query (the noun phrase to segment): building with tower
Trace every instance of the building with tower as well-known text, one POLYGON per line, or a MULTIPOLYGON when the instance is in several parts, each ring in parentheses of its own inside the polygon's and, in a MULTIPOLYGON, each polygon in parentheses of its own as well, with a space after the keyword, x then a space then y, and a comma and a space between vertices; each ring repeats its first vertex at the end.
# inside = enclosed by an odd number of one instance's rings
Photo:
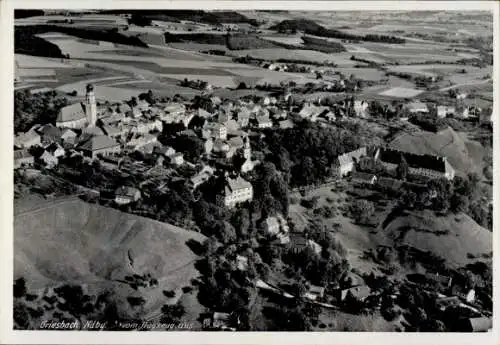
POLYGON ((62 108, 59 113, 56 122, 56 126, 62 128, 74 128, 79 129, 87 127, 94 127, 97 120, 97 107, 94 92, 94 88, 92 84, 88 84, 86 87, 86 94, 84 102, 75 103, 62 108))

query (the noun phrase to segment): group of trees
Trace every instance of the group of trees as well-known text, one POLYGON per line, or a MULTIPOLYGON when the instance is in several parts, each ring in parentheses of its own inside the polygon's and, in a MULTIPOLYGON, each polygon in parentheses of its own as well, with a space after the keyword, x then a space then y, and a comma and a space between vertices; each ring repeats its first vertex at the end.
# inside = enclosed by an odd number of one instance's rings
POLYGON ((66 97, 58 97, 56 91, 45 92, 47 93, 32 94, 27 90, 19 90, 14 92, 14 132, 24 132, 36 124, 40 124, 42 125, 50 123, 54 124, 57 118, 60 109, 68 104, 66 97))
POLYGON ((268 160, 273 163, 285 176, 289 176, 287 179, 292 186, 304 186, 323 182, 332 176, 333 171, 332 166, 339 155, 353 150, 359 147, 363 138, 349 130, 331 127, 323 127, 317 124, 306 122, 301 126, 289 129, 266 131, 266 137, 255 145, 256 149, 270 152, 268 160), (294 138, 294 140, 289 140, 289 138, 294 138))
POLYGON ((88 28, 73 27, 69 26, 44 25, 42 26, 20 26, 15 28, 15 53, 20 53, 40 56, 57 57, 64 57, 57 46, 43 39, 34 35, 36 35, 48 32, 58 32, 84 39, 99 41, 104 41, 126 45, 145 47, 149 46, 137 37, 124 35, 114 30, 109 30, 105 31, 88 28))
POLYGON ((189 80, 186 78, 180 82, 179 85, 183 87, 187 87, 192 88, 198 90, 204 90, 207 88, 208 84, 206 81, 202 80, 189 80))

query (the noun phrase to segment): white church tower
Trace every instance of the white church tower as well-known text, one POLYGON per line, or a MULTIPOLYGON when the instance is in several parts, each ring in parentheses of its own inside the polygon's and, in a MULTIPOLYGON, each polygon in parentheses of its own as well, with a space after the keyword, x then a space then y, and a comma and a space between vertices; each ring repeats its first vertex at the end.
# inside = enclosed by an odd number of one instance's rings
POLYGON ((88 124, 89 127, 94 127, 96 123, 97 119, 97 115, 96 102, 94 92, 94 88, 92 84, 88 84, 86 87, 85 107, 85 111, 88 124))
POLYGON ((245 137, 244 142, 244 148, 243 155, 245 159, 246 160, 250 160, 251 156, 251 149, 250 142, 248 137, 245 137))

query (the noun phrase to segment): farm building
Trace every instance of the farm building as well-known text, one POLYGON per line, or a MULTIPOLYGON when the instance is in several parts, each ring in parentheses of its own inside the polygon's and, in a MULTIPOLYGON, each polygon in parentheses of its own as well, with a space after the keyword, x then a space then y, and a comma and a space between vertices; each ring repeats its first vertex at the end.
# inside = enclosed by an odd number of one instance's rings
POLYGON ((222 206, 230 208, 234 207, 236 204, 253 200, 253 187, 250 182, 246 181, 240 176, 236 177, 238 178, 233 179, 225 177, 224 182, 224 186, 217 197, 217 203, 222 206))
POLYGON ((376 153, 374 158, 380 160, 387 169, 395 170, 401 162, 403 158, 408 165, 410 175, 431 178, 437 178, 444 177, 449 180, 453 179, 455 175, 455 171, 452 166, 448 163, 447 158, 442 156, 420 155, 402 151, 383 148, 379 148, 376 153))
POLYGON ((134 202, 138 201, 140 199, 141 195, 140 191, 138 189, 131 187, 123 186, 118 188, 115 192, 115 202, 120 205, 125 205, 134 202))

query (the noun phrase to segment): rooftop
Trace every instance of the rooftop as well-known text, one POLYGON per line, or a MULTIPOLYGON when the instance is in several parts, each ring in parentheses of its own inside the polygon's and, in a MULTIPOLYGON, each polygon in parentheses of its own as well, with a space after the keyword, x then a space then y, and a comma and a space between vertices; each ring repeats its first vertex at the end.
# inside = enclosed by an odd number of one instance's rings
POLYGON ((98 136, 94 136, 90 138, 80 145, 80 149, 88 151, 95 151, 103 149, 108 148, 119 146, 119 144, 111 138, 108 136, 104 135, 100 135, 98 136))

